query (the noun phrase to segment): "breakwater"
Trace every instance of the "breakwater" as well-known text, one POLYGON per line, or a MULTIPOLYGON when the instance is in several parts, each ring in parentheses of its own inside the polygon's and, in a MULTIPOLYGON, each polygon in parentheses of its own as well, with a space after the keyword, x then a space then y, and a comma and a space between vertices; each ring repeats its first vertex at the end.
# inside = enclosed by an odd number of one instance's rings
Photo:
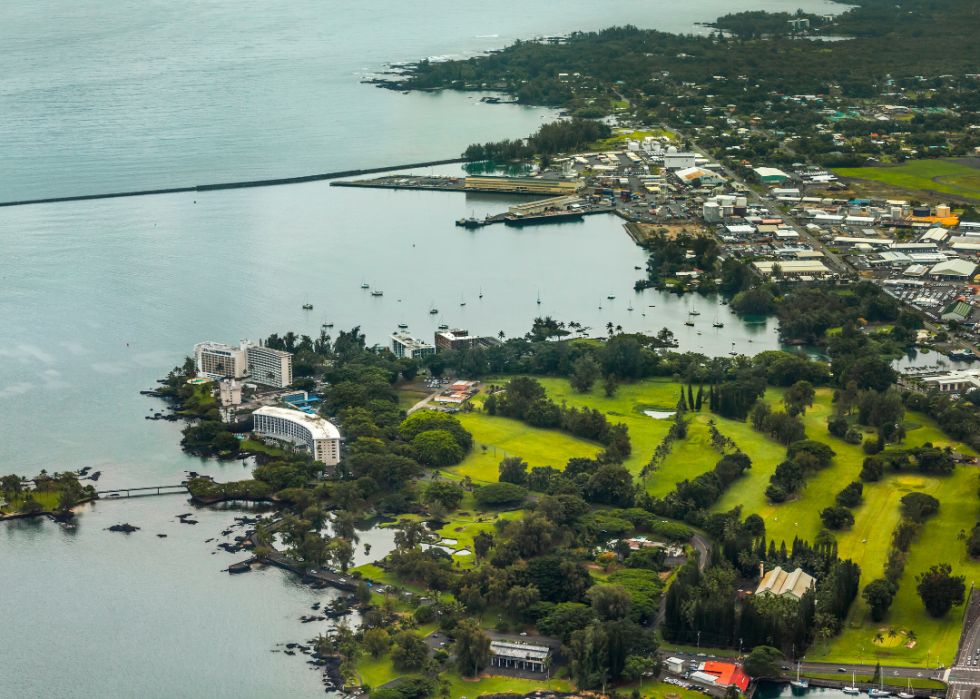
POLYGON ((456 158, 364 169, 342 171, 295 177, 211 184, 183 187, 128 191, 121 192, 0 202, 0 207, 5 207, 117 198, 167 194, 201 192, 298 184, 311 182, 415 168, 467 162, 465 158, 456 158))

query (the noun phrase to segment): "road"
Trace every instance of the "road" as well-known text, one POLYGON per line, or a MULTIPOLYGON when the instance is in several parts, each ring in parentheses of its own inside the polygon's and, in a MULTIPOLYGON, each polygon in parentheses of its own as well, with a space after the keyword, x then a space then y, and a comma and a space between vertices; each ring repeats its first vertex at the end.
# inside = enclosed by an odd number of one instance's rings
POLYGON ((967 609, 964 614, 964 627, 954 667, 947 672, 946 677, 949 688, 949 697, 965 699, 980 686, 980 667, 977 659, 980 655, 980 595, 976 594, 971 590, 970 600, 967 609), (968 660, 971 664, 967 665, 968 660))
MULTIPOLYGON (((775 202, 763 200, 752 190, 731 170, 720 163, 722 172, 733 182, 737 182, 745 187, 748 198, 766 208, 772 217, 779 219, 792 228, 799 234, 801 242, 806 242, 815 250, 822 252, 840 274, 845 274, 854 271, 849 265, 814 238, 810 234, 806 229, 798 225, 792 218, 787 216, 776 206, 775 202)), ((705 158, 712 160, 716 160, 692 141, 692 149, 705 158)), ((683 136, 667 125, 661 125, 662 129, 669 132, 679 140, 683 140, 683 136)))

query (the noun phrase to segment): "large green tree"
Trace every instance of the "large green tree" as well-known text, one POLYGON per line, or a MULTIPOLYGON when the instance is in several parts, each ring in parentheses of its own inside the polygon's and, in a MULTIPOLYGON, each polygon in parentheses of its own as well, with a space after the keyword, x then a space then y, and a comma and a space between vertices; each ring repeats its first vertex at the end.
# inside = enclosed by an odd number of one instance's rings
POLYGON ((932 566, 926 571, 916 576, 917 586, 917 591, 929 614, 934 617, 944 617, 952 607, 963 604, 965 596, 965 576, 953 576, 950 564, 940 564, 932 566))

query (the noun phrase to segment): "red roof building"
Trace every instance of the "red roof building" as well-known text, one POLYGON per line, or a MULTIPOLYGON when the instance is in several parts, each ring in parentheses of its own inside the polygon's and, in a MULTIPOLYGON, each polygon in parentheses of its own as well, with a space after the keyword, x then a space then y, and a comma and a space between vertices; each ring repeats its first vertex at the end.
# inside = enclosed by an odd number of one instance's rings
POLYGON ((700 671, 716 677, 715 682, 717 685, 726 687, 734 684, 744 692, 749 684, 749 678, 742 670, 740 665, 710 661, 706 661, 700 671))

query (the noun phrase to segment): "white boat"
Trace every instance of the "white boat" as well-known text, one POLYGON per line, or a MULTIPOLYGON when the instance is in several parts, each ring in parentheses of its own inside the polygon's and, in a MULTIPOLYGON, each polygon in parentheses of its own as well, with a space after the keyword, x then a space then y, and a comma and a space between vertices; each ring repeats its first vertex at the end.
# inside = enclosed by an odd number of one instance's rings
POLYGON ((790 682, 791 686, 798 688, 804 689, 808 688, 808 680, 800 678, 800 668, 802 664, 798 663, 797 672, 797 676, 796 680, 790 682))
POLYGON ((852 686, 846 686, 842 688, 843 693, 848 694, 859 694, 860 692, 859 688, 856 685, 855 677, 855 673, 852 673, 852 686))
POLYGON ((882 689, 870 689, 869 692, 869 696, 878 698, 887 697, 891 696, 891 693, 882 689))
POLYGON ((362 282, 361 287, 362 289, 366 289, 370 288, 369 284, 366 283, 363 277, 362 278, 362 282))
MULTIPOLYGON (((537 299, 537 304, 541 304, 540 293, 538 290, 537 299)), ((601 309, 601 306, 600 307, 601 309)))
POLYGON ((897 693, 897 696, 901 699, 914 699, 915 695, 911 687, 911 678, 909 678, 908 681, 907 691, 897 693))
POLYGON ((401 329, 406 329, 408 328, 408 324, 404 323, 399 323, 398 326, 401 329))

